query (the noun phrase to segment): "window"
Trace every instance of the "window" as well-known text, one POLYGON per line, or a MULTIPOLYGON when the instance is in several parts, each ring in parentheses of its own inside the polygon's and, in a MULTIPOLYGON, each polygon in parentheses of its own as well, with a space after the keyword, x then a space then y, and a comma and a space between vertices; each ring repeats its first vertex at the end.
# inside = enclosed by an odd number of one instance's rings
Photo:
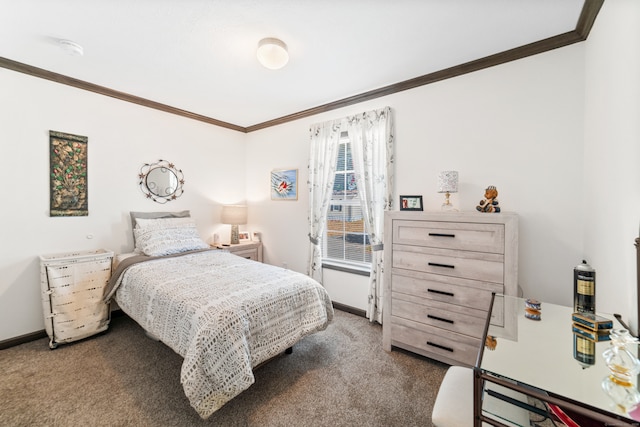
POLYGON ((344 133, 341 139, 336 162, 336 173, 327 219, 323 251, 323 262, 359 267, 368 267, 371 261, 371 248, 368 234, 366 233, 351 154, 351 143, 344 133))

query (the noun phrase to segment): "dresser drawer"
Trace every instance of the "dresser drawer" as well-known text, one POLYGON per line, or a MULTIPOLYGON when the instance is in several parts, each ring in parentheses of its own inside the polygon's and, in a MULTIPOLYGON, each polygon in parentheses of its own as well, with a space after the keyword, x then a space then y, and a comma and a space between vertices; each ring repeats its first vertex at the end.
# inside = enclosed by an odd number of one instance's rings
POLYGON ((456 277, 499 283, 504 283, 504 264, 502 255, 477 253, 472 252, 419 248, 404 245, 394 247, 392 264, 393 268, 399 268, 456 277))
POLYGON ((397 220, 393 222, 393 242, 397 244, 416 245, 430 247, 504 254, 504 243, 505 233, 503 224, 494 224, 455 222, 397 220))
POLYGON ((396 270, 392 272, 392 292, 396 292, 441 302, 480 309, 488 310, 492 293, 500 294, 504 292, 503 284, 465 279, 420 272, 396 270))
POLYGON ((404 294, 400 294, 392 293, 392 316, 409 320, 467 335, 480 339, 484 331, 484 327, 488 313, 485 311, 472 308, 453 305, 441 302, 412 297, 404 294))
POLYGON ((468 336, 399 318, 393 317, 391 322, 390 329, 392 339, 390 344, 402 347, 407 346, 418 351, 422 354, 429 356, 434 355, 436 359, 440 358, 451 359, 470 366, 475 365, 480 347, 481 339, 468 336))

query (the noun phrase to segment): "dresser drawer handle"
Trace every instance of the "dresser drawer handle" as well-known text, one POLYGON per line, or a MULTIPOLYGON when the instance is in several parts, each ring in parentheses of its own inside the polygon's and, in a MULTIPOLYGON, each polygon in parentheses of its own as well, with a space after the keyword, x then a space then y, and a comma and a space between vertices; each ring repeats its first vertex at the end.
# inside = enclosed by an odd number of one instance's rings
POLYGON ((435 233, 429 233, 429 236, 440 237, 444 237, 455 238, 455 234, 436 233, 435 233))
POLYGON ((427 315, 428 318, 440 321, 445 322, 452 324, 454 324, 454 321, 452 320, 447 319, 431 315, 427 315))
POLYGON ((431 346, 444 350, 451 352, 455 352, 454 351, 452 348, 444 346, 428 341, 427 340, 427 345, 431 346))
POLYGON ((439 267, 448 268, 454 269, 455 267, 456 266, 445 264, 435 263, 429 262, 428 265, 431 266, 439 267))
POLYGON ((428 292, 453 297, 455 296, 455 294, 451 292, 442 291, 433 289, 428 289, 428 292))

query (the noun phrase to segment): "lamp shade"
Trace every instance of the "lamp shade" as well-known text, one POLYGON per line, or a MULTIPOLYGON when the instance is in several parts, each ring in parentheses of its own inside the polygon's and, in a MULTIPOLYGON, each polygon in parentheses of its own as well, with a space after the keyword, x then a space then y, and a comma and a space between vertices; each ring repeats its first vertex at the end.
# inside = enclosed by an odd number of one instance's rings
POLYGON ((247 206, 241 205, 224 205, 222 209, 221 218, 221 222, 224 224, 239 225, 247 223, 247 206))
POLYGON ((444 171, 439 173, 438 178, 438 193, 453 193, 458 192, 458 171, 444 171))
POLYGON ((259 42, 257 52, 257 57, 260 63, 265 67, 269 69, 279 69, 285 66, 289 60, 289 56, 287 46, 284 42, 276 38, 264 38, 259 42))

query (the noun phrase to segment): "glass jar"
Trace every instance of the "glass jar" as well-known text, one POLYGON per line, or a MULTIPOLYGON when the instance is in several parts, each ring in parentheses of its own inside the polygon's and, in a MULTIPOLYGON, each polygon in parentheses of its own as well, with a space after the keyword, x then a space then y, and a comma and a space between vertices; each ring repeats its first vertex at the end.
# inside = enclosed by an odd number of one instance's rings
POLYGON ((612 329, 610 333, 611 344, 609 348, 603 352, 605 363, 611 374, 605 378, 602 383, 602 387, 614 402, 619 410, 624 413, 633 410, 640 402, 640 393, 635 386, 633 382, 635 377, 640 371, 640 362, 637 357, 637 349, 638 339, 630 335, 628 330, 624 329, 612 329))

